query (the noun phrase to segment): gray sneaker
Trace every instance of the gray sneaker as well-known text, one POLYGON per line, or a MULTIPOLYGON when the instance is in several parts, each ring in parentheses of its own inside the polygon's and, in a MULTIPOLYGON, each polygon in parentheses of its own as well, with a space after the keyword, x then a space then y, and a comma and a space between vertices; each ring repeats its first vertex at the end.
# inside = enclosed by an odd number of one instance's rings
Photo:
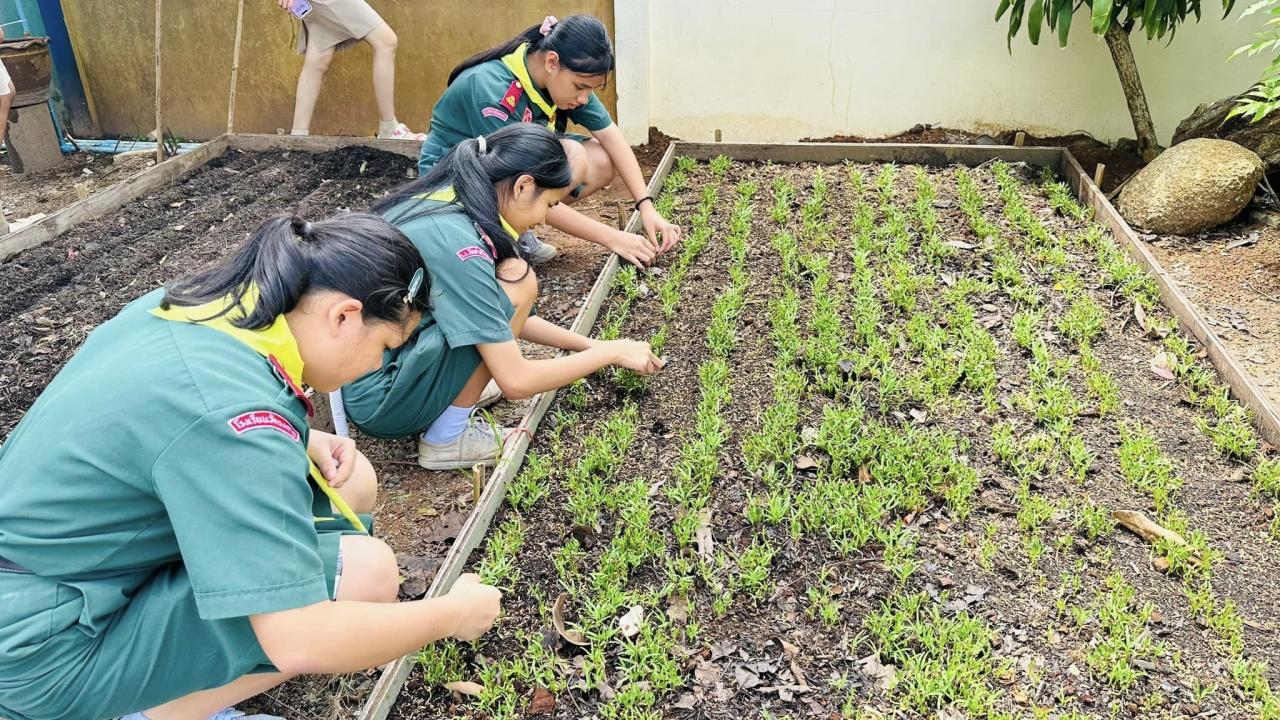
POLYGON ((539 239, 533 232, 527 231, 519 237, 518 241, 522 254, 531 265, 541 265, 553 259, 559 254, 556 247, 539 239))
POLYGON ((507 428, 498 428, 495 436, 495 428, 482 420, 472 418, 471 422, 459 437, 450 443, 442 444, 430 443, 420 436, 418 444, 418 464, 425 469, 436 470, 469 469, 479 462, 491 467, 496 464, 502 448, 501 441, 507 434, 507 428))
POLYGON ((496 381, 490 380, 484 389, 476 404, 477 408, 487 408, 499 402, 503 397, 502 392, 496 381))

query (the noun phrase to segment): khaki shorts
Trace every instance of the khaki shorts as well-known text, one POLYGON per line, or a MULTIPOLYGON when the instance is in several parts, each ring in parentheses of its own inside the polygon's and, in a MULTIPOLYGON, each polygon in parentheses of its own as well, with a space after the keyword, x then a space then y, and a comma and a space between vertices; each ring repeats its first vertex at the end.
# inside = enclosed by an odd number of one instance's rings
POLYGON ((334 48, 341 49, 362 39, 384 22, 378 13, 363 0, 311 0, 312 9, 302 20, 302 29, 299 33, 297 51, 303 54, 309 45, 314 45, 314 49, 321 52, 334 48))
POLYGON ((11 80, 7 70, 1 60, 0 62, 0 96, 4 96, 10 94, 10 90, 11 80))

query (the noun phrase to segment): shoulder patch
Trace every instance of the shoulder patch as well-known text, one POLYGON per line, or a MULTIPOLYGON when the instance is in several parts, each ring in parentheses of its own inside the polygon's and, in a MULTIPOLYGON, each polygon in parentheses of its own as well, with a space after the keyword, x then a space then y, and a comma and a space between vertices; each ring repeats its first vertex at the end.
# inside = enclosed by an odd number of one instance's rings
POLYGON ((238 436, 252 430, 262 429, 273 430, 289 437, 295 441, 300 441, 300 433, 286 418, 276 412, 268 411, 251 411, 232 418, 227 422, 238 436))
POLYGON ((505 92, 501 104, 504 107, 509 111, 514 112, 517 103, 522 96, 524 91, 519 80, 513 80, 505 92))
POLYGON ((488 253, 482 248, 478 246, 469 246, 458 251, 457 255, 460 260, 464 262, 473 258, 479 258, 493 263, 493 260, 488 253))
POLYGON ((505 122, 510 118, 508 113, 496 107, 487 106, 481 109, 481 115, 485 117, 493 117, 505 122))
POLYGON ((533 118, 532 108, 526 107, 524 110, 522 121, 526 123, 532 122, 533 118))

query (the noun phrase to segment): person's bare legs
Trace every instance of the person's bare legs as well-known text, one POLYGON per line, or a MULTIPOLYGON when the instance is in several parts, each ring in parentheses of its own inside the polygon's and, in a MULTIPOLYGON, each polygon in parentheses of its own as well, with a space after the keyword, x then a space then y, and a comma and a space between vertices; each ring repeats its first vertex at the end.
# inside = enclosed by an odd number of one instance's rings
POLYGON ((322 51, 316 50, 314 44, 308 43, 304 56, 304 63, 299 75, 296 92, 292 132, 296 134, 305 134, 309 132, 314 110, 320 93, 324 78, 335 54, 335 49, 331 48, 322 51))
MULTIPOLYGON (((338 601, 396 602, 399 583, 399 571, 394 552, 381 540, 363 535, 348 535, 341 538, 342 569, 337 597, 338 601)), ((293 676, 282 673, 246 675, 224 686, 193 693, 160 706, 144 711, 144 715, 151 720, 202 720, 217 712, 279 685, 293 676)))
POLYGON ((373 49, 372 74, 373 87, 380 121, 385 123, 396 122, 394 95, 395 69, 395 59, 398 42, 397 34, 384 22, 363 38, 373 49))
MULTIPOLYGON (((506 282, 500 280, 500 284, 515 307, 515 312, 511 320, 512 335, 518 339, 529 316, 538 294, 538 283, 534 271, 530 270, 519 282, 506 282)), ((457 407, 470 407, 475 405, 492 376, 486 365, 482 361, 451 404, 457 407)), ((504 261, 498 267, 498 277, 518 277, 526 264, 523 260, 512 258, 504 261)))
POLYGON ((0 97, 0 144, 5 144, 7 136, 7 129, 9 114, 13 100, 16 96, 16 89, 13 83, 9 82, 7 87, 8 93, 0 97))
POLYGON ((582 182, 584 186, 576 198, 568 195, 561 201, 569 204, 575 202, 591 195, 609 186, 615 177, 615 169, 612 161, 603 147, 599 142, 593 139, 589 139, 581 143, 586 156, 586 173, 582 182))

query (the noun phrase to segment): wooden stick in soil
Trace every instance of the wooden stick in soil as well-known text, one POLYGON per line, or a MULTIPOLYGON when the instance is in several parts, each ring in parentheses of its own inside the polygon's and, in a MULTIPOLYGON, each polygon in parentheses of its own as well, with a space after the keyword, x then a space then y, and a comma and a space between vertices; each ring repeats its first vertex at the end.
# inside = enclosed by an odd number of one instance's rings
POLYGON ((236 96, 242 36, 244 0, 239 0, 238 6, 230 82, 227 127, 226 133, 231 135, 234 131, 234 124, 236 96))
POLYGON ((1112 517, 1121 525, 1146 541, 1153 544, 1159 540, 1165 540, 1184 547, 1187 543, 1184 538, 1178 533, 1163 527, 1150 519, 1142 513, 1137 511, 1120 510, 1112 512, 1112 517))
POLYGON ((722 133, 721 129, 717 128, 714 131, 714 141, 719 144, 722 140, 722 133))
POLYGON ((3 208, 0 206, 0 236, 4 236, 9 234, 9 227, 7 221, 4 216, 3 208))
POLYGON ((1101 189, 1102 188, 1105 175, 1106 165, 1100 163, 1096 165, 1093 177, 1093 183, 1101 189))
POLYGON ((485 485, 486 466, 483 462, 474 464, 472 469, 473 473, 473 502, 478 504, 485 485))
POLYGON ((162 13, 162 0, 155 0, 155 43, 154 47, 155 59, 155 124, 156 160, 157 166, 165 160, 165 151, 163 131, 163 123, 161 105, 161 75, 162 25, 161 21, 162 13))
POLYGON ((1018 131, 1015 136, 1014 143, 1014 147, 1022 148, 1025 145, 1026 135, 1025 131, 1018 131))

